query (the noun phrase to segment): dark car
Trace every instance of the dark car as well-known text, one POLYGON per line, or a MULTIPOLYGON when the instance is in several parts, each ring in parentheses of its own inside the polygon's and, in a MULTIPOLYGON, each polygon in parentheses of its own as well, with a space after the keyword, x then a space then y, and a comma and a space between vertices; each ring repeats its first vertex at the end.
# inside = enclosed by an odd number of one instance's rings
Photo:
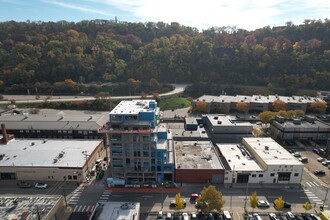
POLYGON ((313 218, 308 214, 302 214, 302 218, 305 220, 313 220, 313 218))
POLYGON ((296 220, 304 220, 304 218, 300 215, 295 215, 296 220))
POLYGON ((320 176, 324 176, 325 175, 325 171, 321 170, 315 170, 314 173, 315 175, 320 176))
POLYGON ((290 203, 286 201, 284 201, 284 205, 283 208, 289 208, 287 209, 291 208, 291 203, 290 203))
POLYGON ((313 148, 313 152, 317 154, 321 153, 320 152, 319 148, 313 148))
POLYGON ((31 188, 32 186, 32 185, 26 182, 22 181, 18 183, 18 186, 21 188, 31 188))

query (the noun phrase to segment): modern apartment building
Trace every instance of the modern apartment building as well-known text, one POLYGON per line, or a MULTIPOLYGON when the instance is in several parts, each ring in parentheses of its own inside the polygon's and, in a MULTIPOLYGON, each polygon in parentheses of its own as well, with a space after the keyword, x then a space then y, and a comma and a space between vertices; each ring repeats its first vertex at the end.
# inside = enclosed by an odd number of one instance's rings
POLYGON ((124 179, 126 183, 145 182, 153 182, 174 181, 174 175, 173 143, 171 131, 167 129, 166 124, 159 124, 159 109, 155 100, 133 100, 131 101, 121 101, 109 114, 109 122, 99 131, 106 134, 106 144, 108 144, 111 163, 110 167, 111 171, 111 177, 119 179, 124 179))

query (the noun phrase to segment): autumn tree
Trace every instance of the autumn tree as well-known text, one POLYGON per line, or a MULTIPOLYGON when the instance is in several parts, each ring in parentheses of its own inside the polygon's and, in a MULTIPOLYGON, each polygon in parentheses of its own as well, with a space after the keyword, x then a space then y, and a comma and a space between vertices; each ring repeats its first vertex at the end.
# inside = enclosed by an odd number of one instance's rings
POLYGON ((257 207, 258 203, 259 200, 256 192, 255 191, 251 194, 250 199, 250 205, 253 210, 251 211, 254 212, 254 209, 257 207))
POLYGON ((246 113, 248 109, 248 104, 245 102, 238 102, 236 105, 236 110, 242 113, 246 113))
POLYGON ((286 109, 286 105, 284 101, 278 99, 276 100, 272 103, 272 105, 275 111, 287 110, 286 109))
POLYGON ((217 191, 215 186, 213 185, 211 185, 207 187, 204 187, 196 201, 199 206, 201 207, 201 211, 204 213, 208 213, 213 210, 218 210, 216 211, 220 212, 225 202, 222 197, 222 193, 219 191, 217 191))
POLYGON ((324 113, 327 107, 327 104, 324 102, 318 101, 316 101, 312 103, 311 102, 310 106, 316 114, 317 113, 324 113))
POLYGON ((263 123, 269 123, 273 120, 275 116, 274 112, 269 111, 266 111, 261 113, 258 115, 258 117, 263 123))
POLYGON ((176 204, 176 206, 175 206, 177 210, 183 209, 184 207, 184 201, 181 197, 181 194, 179 193, 176 194, 176 200, 175 198, 176 204))
POLYGON ((72 79, 65 79, 64 81, 67 86, 72 87, 76 84, 75 83, 72 79))
POLYGON ((134 95, 136 93, 136 89, 140 86, 141 82, 140 80, 136 80, 132 78, 129 78, 128 80, 128 84, 133 88, 134 92, 134 95))
POLYGON ((283 209, 284 207, 284 202, 282 198, 282 196, 278 197, 278 198, 274 200, 275 208, 279 209, 283 209))
POLYGON ((303 208, 305 209, 305 213, 309 210, 313 209, 312 208, 312 204, 311 206, 310 202, 307 201, 307 202, 303 204, 303 208))
POLYGON ((256 137, 260 137, 262 133, 260 129, 258 128, 253 128, 253 130, 252 131, 254 136, 256 137))
POLYGON ((204 101, 199 100, 199 101, 196 102, 196 110, 200 112, 205 112, 206 111, 207 103, 204 101))

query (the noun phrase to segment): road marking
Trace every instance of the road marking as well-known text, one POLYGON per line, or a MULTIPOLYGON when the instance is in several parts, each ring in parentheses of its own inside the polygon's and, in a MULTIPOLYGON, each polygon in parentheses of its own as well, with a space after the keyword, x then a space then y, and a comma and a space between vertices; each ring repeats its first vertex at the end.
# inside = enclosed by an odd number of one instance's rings
POLYGON ((103 194, 111 194, 112 191, 104 191, 103 194))
POLYGON ((239 220, 241 219, 239 214, 236 212, 237 216, 239 220))
POLYGON ((307 199, 309 197, 300 197, 300 199, 307 199))
POLYGON ((316 196, 308 196, 309 199, 318 199, 318 197, 316 196))
POLYGON ((319 186, 319 184, 314 181, 312 182, 317 186, 319 186))
POLYGON ((308 182, 305 183, 310 187, 312 187, 310 183, 308 182))
POLYGON ((313 199, 314 202, 321 202, 323 200, 319 199, 313 199))

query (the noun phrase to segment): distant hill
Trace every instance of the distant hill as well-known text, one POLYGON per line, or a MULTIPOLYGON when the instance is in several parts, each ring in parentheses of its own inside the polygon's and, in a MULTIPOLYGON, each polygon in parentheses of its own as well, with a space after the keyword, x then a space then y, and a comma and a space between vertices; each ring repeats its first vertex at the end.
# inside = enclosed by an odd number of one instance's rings
POLYGON ((41 86, 47 87, 58 86, 62 83, 77 82, 85 83, 96 82, 111 82, 126 81, 130 77, 147 83, 152 77, 162 83, 183 83, 210 82, 222 84, 233 84, 280 87, 288 88, 294 91, 299 88, 327 90, 330 86, 330 20, 305 20, 304 25, 296 26, 289 22, 286 26, 270 28, 266 27, 252 31, 248 31, 231 27, 212 28, 201 32, 194 28, 183 26, 175 22, 168 24, 162 22, 154 23, 117 23, 105 20, 82 21, 77 23, 63 21, 59 22, 17 22, 13 21, 0 23, 0 93, 10 86, 23 87, 33 87, 37 89, 41 86))

